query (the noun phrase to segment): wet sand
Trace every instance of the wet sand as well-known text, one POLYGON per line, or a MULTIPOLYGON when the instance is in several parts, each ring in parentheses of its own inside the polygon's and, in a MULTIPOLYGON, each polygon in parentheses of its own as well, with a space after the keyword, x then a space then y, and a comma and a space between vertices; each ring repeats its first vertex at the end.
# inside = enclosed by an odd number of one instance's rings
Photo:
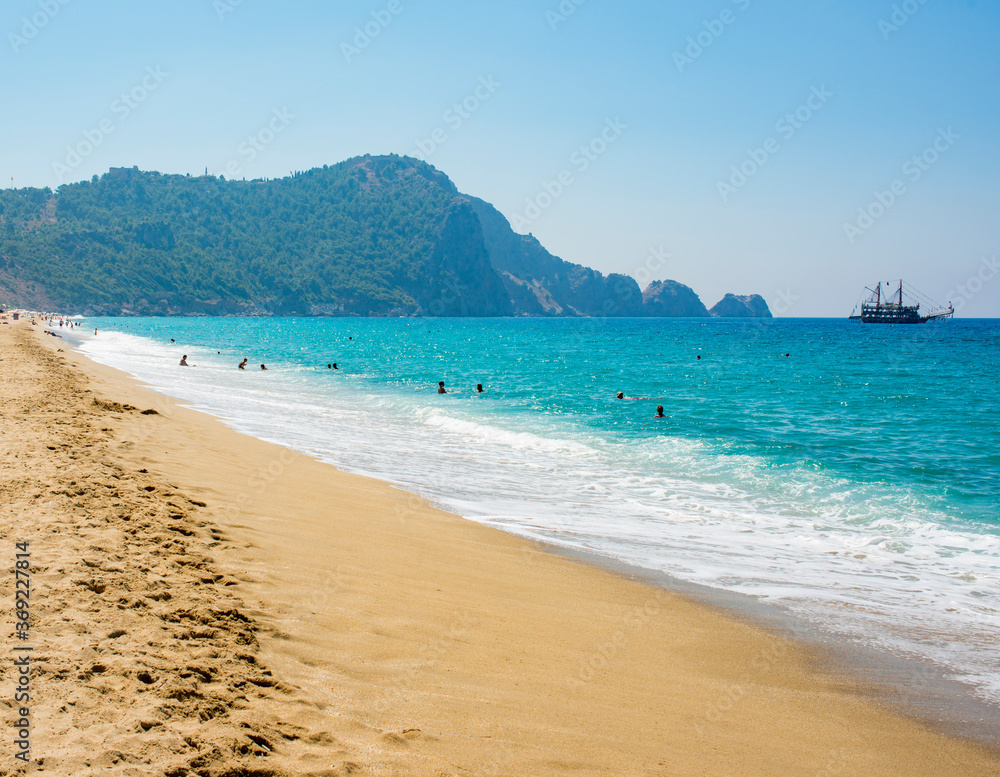
MULTIPOLYGON (((1000 754, 912 721, 875 702, 858 683, 832 672, 820 653, 680 595, 553 554, 529 542, 434 509, 415 496, 243 435, 72 352, 64 343, 22 323, 0 327, 0 401, 4 456, 0 485, 7 564, 13 578, 14 541, 32 543, 32 754, 50 774, 541 775, 994 775, 1000 772, 1000 754)), ((13 587, 6 586, 3 612, 13 613, 13 587)), ((12 756, 0 768, 13 772, 12 756)))

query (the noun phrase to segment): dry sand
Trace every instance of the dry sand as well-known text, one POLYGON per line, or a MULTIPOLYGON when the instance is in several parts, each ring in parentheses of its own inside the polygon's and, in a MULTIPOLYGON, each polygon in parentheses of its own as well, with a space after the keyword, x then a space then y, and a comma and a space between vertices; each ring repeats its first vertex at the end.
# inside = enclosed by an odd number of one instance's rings
MULTIPOLYGON (((417 497, 242 435, 65 349, 62 342, 22 323, 0 327, 0 416, 3 553, 11 584, 2 588, 7 634, 12 634, 14 542, 30 541, 33 574, 31 643, 34 647, 31 771, 70 775, 424 775, 431 776, 693 775, 1000 775, 998 754, 937 732, 877 705, 845 678, 829 675, 812 651, 683 597, 554 555, 528 542, 434 509, 417 497)), ((10 681, 3 699, 8 726, 0 775, 15 772, 10 681)))

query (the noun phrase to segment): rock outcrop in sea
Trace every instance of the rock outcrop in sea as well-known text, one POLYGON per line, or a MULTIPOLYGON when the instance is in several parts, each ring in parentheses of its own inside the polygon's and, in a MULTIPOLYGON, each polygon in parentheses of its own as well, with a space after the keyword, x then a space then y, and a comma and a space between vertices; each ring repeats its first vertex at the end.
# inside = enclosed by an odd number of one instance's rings
POLYGON ((765 318, 772 318, 772 315, 763 297, 757 294, 743 296, 727 293, 709 312, 711 316, 722 317, 744 318, 748 317, 765 318))

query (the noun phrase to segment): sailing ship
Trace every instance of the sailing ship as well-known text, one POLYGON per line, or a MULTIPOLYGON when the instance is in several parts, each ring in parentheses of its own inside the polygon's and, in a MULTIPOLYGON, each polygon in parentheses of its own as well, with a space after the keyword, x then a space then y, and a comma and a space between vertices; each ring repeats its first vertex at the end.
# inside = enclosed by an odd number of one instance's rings
POLYGON ((950 304, 946 307, 939 305, 907 284, 904 297, 904 282, 899 279, 896 290, 890 293, 891 283, 887 281, 885 285, 886 290, 883 294, 883 283, 877 284, 875 289, 866 286, 866 291, 870 293, 867 299, 860 302, 860 314, 857 305, 849 319, 866 323, 913 324, 950 318, 954 315, 954 307, 950 304), (927 305, 928 313, 921 313, 920 308, 921 301, 927 305))

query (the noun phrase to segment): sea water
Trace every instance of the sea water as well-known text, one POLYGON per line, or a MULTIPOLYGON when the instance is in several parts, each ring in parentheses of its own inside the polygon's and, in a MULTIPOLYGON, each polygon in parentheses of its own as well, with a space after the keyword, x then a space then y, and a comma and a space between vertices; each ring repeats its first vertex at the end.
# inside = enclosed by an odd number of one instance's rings
POLYGON ((1000 322, 967 319, 915 326, 864 325, 844 320, 587 319, 385 319, 122 318, 86 320, 92 335, 81 349, 95 360, 119 368, 250 435, 296 449, 347 470, 385 479, 463 516, 521 535, 772 602, 821 629, 897 655, 934 661, 952 671, 987 703, 1000 704, 1000 425, 997 408, 1000 367, 1000 322), (654 419, 656 405, 663 405, 666 418, 654 419), (184 353, 194 368, 178 366, 184 353))

